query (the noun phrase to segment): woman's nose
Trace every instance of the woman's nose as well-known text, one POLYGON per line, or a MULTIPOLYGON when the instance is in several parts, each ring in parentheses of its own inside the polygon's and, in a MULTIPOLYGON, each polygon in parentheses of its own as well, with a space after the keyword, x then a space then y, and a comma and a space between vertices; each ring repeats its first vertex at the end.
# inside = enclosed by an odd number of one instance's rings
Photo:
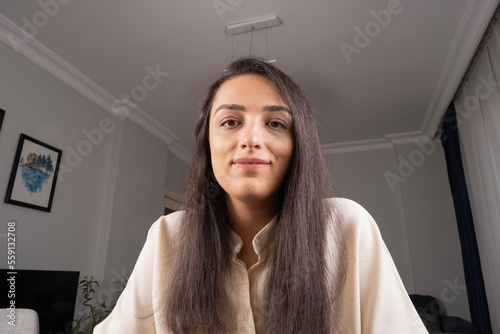
POLYGON ((262 129, 260 129, 258 122, 247 122, 242 130, 242 135, 240 141, 240 146, 242 149, 249 148, 261 148, 261 133, 262 129))

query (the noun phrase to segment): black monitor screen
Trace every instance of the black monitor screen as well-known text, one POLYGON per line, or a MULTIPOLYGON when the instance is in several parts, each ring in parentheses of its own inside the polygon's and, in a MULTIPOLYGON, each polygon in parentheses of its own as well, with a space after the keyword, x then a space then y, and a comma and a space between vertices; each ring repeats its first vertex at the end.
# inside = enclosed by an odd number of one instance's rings
POLYGON ((79 272, 69 271, 22 270, 14 270, 15 274, 9 274, 13 272, 6 269, 0 269, 0 297, 0 307, 5 308, 10 308, 13 300, 15 303, 15 308, 27 308, 35 310, 38 314, 40 329, 40 334, 49 334, 70 333, 74 314, 78 287, 79 276, 79 272))

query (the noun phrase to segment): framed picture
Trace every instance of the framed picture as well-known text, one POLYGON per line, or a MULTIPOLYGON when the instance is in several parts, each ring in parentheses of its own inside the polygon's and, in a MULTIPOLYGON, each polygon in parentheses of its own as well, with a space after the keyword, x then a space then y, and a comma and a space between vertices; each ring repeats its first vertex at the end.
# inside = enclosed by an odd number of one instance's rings
POLYGON ((164 195, 164 210, 163 214, 166 215, 173 212, 177 211, 182 210, 182 201, 180 196, 173 192, 166 189, 165 188, 164 195))
POLYGON ((8 185, 5 202, 40 210, 50 212, 61 158, 62 154, 62 150, 55 148, 40 141, 21 133, 8 185))
POLYGON ((6 112, 2 109, 0 109, 0 132, 2 127, 2 126, 5 113, 6 112))

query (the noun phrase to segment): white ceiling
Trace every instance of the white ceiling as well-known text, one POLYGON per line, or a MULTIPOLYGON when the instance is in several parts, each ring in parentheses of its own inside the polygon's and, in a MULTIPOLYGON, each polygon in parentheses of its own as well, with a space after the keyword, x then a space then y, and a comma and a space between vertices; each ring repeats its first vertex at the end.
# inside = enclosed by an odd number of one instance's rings
POLYGON ((116 114, 117 105, 111 103, 115 99, 126 99, 137 104, 137 109, 123 101, 131 119, 171 145, 171 150, 185 159, 192 142, 196 104, 205 88, 223 70, 230 60, 249 53, 250 33, 231 36, 224 31, 227 24, 275 14, 281 19, 281 25, 254 32, 251 53, 277 60, 277 65, 294 78, 307 93, 318 113, 318 123, 325 150, 356 144, 378 144, 398 140, 410 141, 421 135, 433 136, 442 116, 456 89, 499 0, 336 0, 285 1, 281 0, 207 0, 203 1, 117 0, 43 0, 37 1, 12 0, 0 2, 0 39, 7 43, 93 100, 107 110, 116 114), (349 63, 340 48, 342 42, 355 46, 356 28, 364 31, 367 24, 374 29, 369 44, 352 54, 349 63), (168 73, 157 87, 147 91, 147 96, 141 101, 132 92, 138 93, 149 68, 168 73), (393 12, 385 27, 376 23, 373 13, 390 8, 393 12), (23 44, 11 36, 23 37, 18 27, 24 27, 36 40, 24 37, 23 44), (30 24, 38 30, 30 30, 30 24))

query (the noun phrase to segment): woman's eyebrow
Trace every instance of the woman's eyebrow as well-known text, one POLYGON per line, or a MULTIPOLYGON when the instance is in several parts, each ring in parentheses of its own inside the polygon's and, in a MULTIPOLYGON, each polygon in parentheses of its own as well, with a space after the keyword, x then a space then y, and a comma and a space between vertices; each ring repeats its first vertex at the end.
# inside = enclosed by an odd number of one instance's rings
POLYGON ((280 105, 266 105, 263 109, 263 111, 284 111, 290 114, 291 116, 291 113, 290 109, 284 106, 280 105))
POLYGON ((244 106, 243 105, 233 104, 222 104, 214 111, 214 115, 219 111, 224 109, 227 110, 237 110, 244 111, 246 110, 244 106))
MULTIPOLYGON (((223 104, 219 106, 218 106, 214 112, 214 116, 218 111, 223 110, 232 110, 245 111, 246 109, 243 105, 235 104, 223 104)), ((284 106, 280 105, 265 105, 262 110, 264 111, 268 111, 272 112, 277 111, 284 111, 290 114, 291 116, 291 113, 290 109, 284 106)))

